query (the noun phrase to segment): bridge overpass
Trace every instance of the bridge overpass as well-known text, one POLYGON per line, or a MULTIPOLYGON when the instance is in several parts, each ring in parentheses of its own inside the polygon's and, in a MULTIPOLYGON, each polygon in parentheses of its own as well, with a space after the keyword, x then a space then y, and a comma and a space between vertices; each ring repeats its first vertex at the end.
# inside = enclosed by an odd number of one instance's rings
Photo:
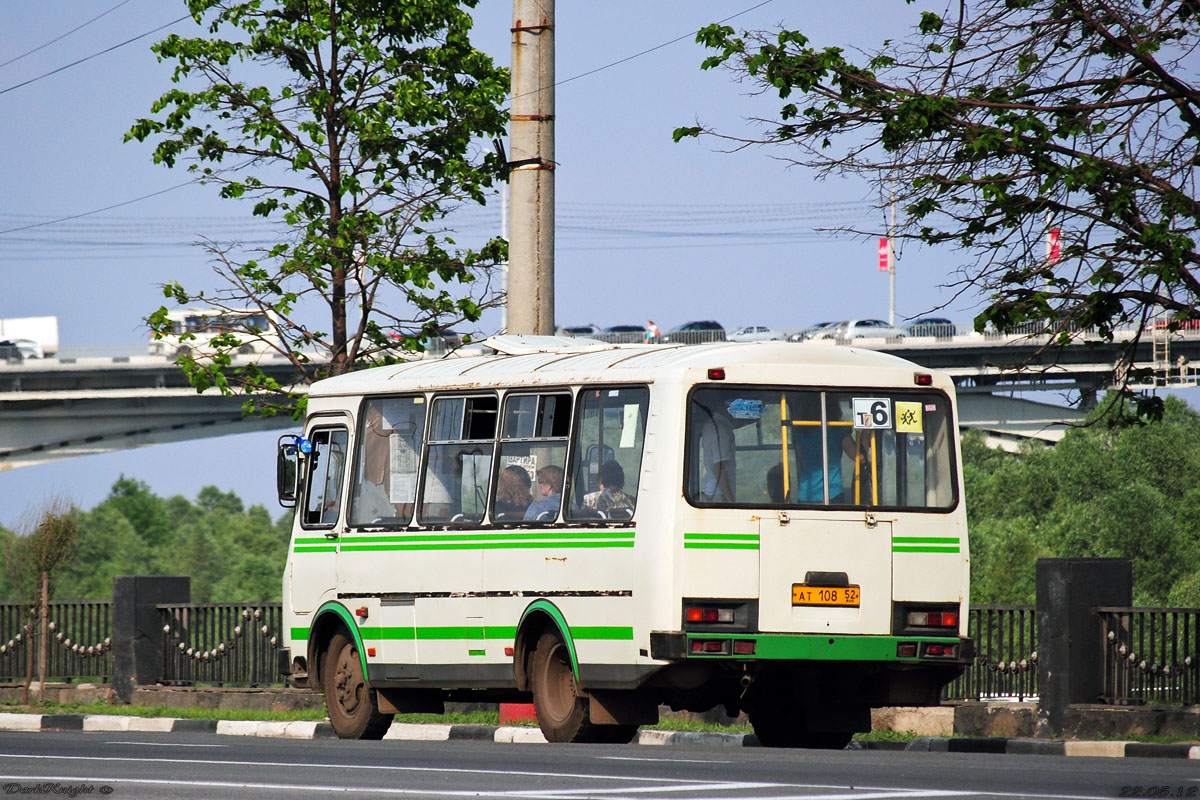
MULTIPOLYGON (((150 356, 96 356, 0 362, 0 471, 74 457, 161 443, 296 426, 289 417, 243 417, 240 398, 223 396, 212 390, 199 395, 169 358, 150 356)), ((881 350, 950 374, 958 387, 961 427, 982 429, 992 445, 1013 448, 1028 437, 1057 442, 1071 422, 1079 420, 1098 393, 1112 385, 1123 349, 1121 345, 1083 336, 1066 348, 1047 350, 1045 337, 954 336, 914 337, 891 341, 858 339, 853 345, 881 350), (1074 407, 1017 397, 1018 392, 1071 392, 1080 402, 1074 407)), ((1167 335, 1149 331, 1136 348, 1133 366, 1153 369, 1154 379, 1138 389, 1172 389, 1196 387, 1200 363, 1200 330, 1167 335)), ((262 370, 285 386, 294 382, 295 374, 286 358, 257 359, 262 370)), ((846 342, 797 342, 796 347, 838 347, 846 342)))

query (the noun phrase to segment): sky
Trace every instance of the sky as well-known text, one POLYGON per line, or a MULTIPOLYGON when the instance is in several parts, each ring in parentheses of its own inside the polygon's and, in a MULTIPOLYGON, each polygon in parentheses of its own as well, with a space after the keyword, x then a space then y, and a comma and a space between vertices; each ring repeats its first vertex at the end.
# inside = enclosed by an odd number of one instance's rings
MULTIPOLYGON (((864 185, 837 179, 821 181, 766 150, 718 151, 710 140, 671 142, 674 128, 701 122, 734 132, 747 130, 746 118, 772 115, 778 103, 753 93, 725 72, 698 69, 707 53, 693 42, 696 29, 721 19, 738 28, 801 27, 816 43, 871 44, 902 36, 917 14, 912 6, 883 0, 861 0, 851 27, 842 8, 791 0, 612 0, 602 3, 569 0, 556 4, 556 320, 560 325, 657 322, 662 329, 693 319, 716 319, 729 329, 753 323, 792 329, 828 319, 889 316, 888 278, 877 269, 877 242, 816 232, 819 227, 884 225, 874 197, 864 185)), ((198 238, 253 237, 248 205, 218 199, 214 188, 186 184, 186 173, 152 164, 150 144, 123 143, 124 133, 170 85, 170 65, 158 63, 149 46, 169 33, 198 35, 181 2, 163 0, 43 0, 0 6, 0 186, 0 318, 56 315, 62 349, 83 355, 143 353, 148 336, 143 319, 163 303, 160 286, 168 280, 210 290, 217 285, 198 238)), ((101 501, 121 474, 144 482, 158 495, 191 497, 210 484, 279 513, 274 494, 274 433, 259 433, 142 448, 0 473, 0 525, 16 527, 26 510, 60 494, 88 509, 101 501)), ((898 258, 895 314, 898 322, 933 311, 966 325, 976 311, 978 297, 956 298, 944 287, 956 265, 954 252, 911 248, 898 258)), ((476 16, 475 43, 504 66, 510 61, 511 2, 481 0, 476 16)), ((500 232, 499 200, 461 216, 467 240, 500 232)), ((481 321, 483 334, 500 326, 498 314, 481 321)))

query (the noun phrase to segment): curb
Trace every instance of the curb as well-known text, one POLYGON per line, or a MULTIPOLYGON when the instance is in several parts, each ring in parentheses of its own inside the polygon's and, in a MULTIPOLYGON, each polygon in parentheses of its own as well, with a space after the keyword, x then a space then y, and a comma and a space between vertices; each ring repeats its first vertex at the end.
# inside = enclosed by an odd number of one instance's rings
MULTIPOLYGON (((284 722, 132 717, 111 715, 0 713, 0 731, 87 731, 106 732, 207 733, 232 736, 301 739, 337 738, 328 721, 302 721, 284 722)), ((862 750, 1057 756, 1164 758, 1200 760, 1200 746, 1187 743, 1165 744, 1118 741, 1067 741, 1030 739, 919 737, 907 743, 888 741, 854 742, 847 749, 862 750)), ((425 741, 490 741, 498 743, 547 743, 539 729, 528 727, 450 724, 420 724, 395 722, 383 738, 387 740, 425 741)), ((757 737, 752 734, 682 732, 657 729, 640 731, 633 744, 656 746, 760 747, 757 737)))

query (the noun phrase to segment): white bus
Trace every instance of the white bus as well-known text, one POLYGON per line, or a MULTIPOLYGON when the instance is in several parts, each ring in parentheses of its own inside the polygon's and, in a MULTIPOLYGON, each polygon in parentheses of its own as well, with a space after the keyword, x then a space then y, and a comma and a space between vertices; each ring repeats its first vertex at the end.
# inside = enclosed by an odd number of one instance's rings
POLYGON ((450 701, 532 701, 548 741, 630 741, 640 724, 653 724, 663 703, 675 709, 745 711, 764 745, 839 748, 870 725, 871 707, 935 704, 972 655, 966 634, 968 548, 951 379, 894 357, 852 347, 812 348, 777 342, 676 345, 613 345, 554 337, 498 337, 484 343, 493 353, 375 368, 317 382, 311 388, 303 433, 279 440, 280 502, 297 507, 284 580, 284 639, 279 663, 294 684, 324 691, 332 727, 343 738, 380 738, 397 712, 438 712, 450 701))
POLYGON ((148 345, 148 355, 174 358, 184 354, 194 354, 201 357, 213 355, 212 340, 219 335, 229 333, 236 335, 243 342, 236 352, 244 355, 274 352, 279 339, 274 330, 269 312, 258 309, 184 308, 167 311, 167 319, 170 323, 169 333, 155 333, 148 345))

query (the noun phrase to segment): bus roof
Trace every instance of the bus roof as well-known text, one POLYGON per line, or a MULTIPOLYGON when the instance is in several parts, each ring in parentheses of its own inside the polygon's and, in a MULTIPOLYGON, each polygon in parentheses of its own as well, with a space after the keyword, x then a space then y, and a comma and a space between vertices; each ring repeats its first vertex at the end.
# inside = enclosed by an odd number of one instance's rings
MULTIPOLYGON (((509 385, 531 386, 607 382, 648 382, 693 368, 728 368, 730 382, 737 382, 737 368, 744 366, 808 368, 815 372, 813 383, 829 385, 852 381, 867 381, 869 373, 892 370, 932 372, 903 359, 872 350, 848 346, 778 342, 725 342, 695 345, 611 344, 567 337, 500 336, 483 342, 487 354, 447 356, 361 370, 316 382, 309 388, 310 397, 355 395, 438 389, 475 389, 509 385)), ((951 384, 948 377, 935 373, 934 384, 948 388, 951 384)), ((881 375, 875 380, 888 380, 881 375)))

